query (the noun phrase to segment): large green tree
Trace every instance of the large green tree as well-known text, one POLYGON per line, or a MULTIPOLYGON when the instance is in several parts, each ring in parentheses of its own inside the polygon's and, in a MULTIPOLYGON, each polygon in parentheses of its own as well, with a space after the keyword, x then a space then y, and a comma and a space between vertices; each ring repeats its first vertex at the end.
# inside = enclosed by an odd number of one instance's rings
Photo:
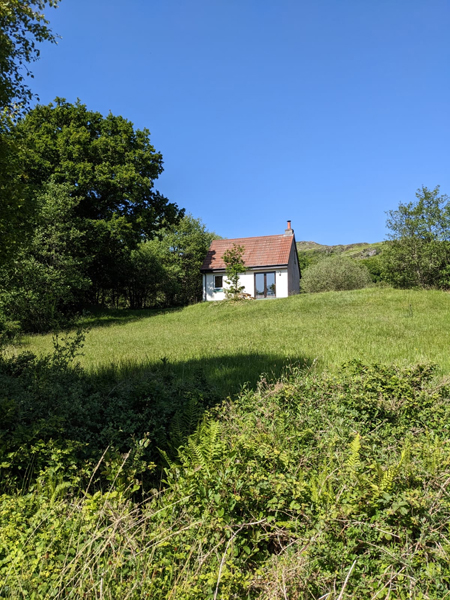
POLYGON ((157 232, 178 222, 184 212, 153 188, 154 182, 163 170, 162 155, 151 145, 149 131, 135 129, 132 123, 123 117, 110 114, 105 117, 98 112, 92 111, 79 101, 73 104, 57 98, 55 102, 45 106, 38 105, 18 123, 16 135, 24 149, 22 160, 24 181, 32 190, 38 189, 51 179, 56 183, 67 185, 71 195, 79 199, 75 211, 84 235, 84 251, 89 260, 88 275, 92 282, 91 300, 96 301, 120 294, 121 268, 130 252, 144 240, 152 239, 157 232))
POLYGON ((381 256, 383 271, 383 278, 397 287, 435 287, 446 288, 450 287, 450 198, 446 195, 441 195, 439 186, 433 189, 422 186, 416 193, 416 200, 405 204, 401 203, 397 210, 392 210, 388 212, 387 226, 391 233, 381 256))
POLYGON ((18 126, 18 133, 26 148, 26 152, 23 158, 25 176, 28 184, 37 188, 53 177, 56 183, 67 183, 81 199, 77 213, 84 218, 96 220, 108 220, 119 216, 124 218, 135 240, 139 240, 142 235, 150 237, 162 227, 176 222, 180 214, 179 208, 153 189, 154 182, 163 170, 162 155, 150 144, 150 131, 134 129, 133 124, 123 117, 110 114, 105 117, 98 112, 92 111, 78 100, 74 105, 58 97, 55 102, 45 106, 39 105, 27 114, 18 126))

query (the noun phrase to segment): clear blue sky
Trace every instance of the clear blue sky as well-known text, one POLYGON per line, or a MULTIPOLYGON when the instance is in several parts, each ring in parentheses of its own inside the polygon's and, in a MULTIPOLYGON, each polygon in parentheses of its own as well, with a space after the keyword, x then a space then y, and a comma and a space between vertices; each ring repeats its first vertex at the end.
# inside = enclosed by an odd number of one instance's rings
POLYGON ((57 46, 43 45, 41 60, 34 65, 32 87, 44 104, 59 96, 74 102, 78 96, 90 109, 125 116, 139 128, 150 128, 152 144, 163 154, 165 171, 154 187, 225 238, 281 233, 291 218, 297 239, 333 244, 385 239, 385 211, 413 199, 417 187, 441 185, 441 192, 450 194, 450 4, 448 0, 129 0, 62 0, 59 9, 47 11, 53 30, 63 37, 57 46))

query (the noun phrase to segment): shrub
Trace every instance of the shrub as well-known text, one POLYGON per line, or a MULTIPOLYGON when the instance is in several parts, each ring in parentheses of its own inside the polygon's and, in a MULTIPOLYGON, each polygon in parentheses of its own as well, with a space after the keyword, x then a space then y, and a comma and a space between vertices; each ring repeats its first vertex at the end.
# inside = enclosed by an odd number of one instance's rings
POLYGON ((307 268, 303 274, 301 283, 303 291, 311 293, 330 291, 338 291, 358 289, 366 287, 371 283, 371 279, 369 271, 367 267, 353 260, 341 257, 333 257, 322 261, 307 268))
MULTIPOLYGON (((191 378, 177 378, 170 364, 163 360, 159 365, 131 374, 125 379, 111 369, 96 376, 86 373, 74 361, 83 342, 84 333, 80 330, 73 338, 55 339, 53 354, 38 356, 26 351, 12 356, 0 352, 0 493, 20 488, 27 489, 48 469, 62 473, 83 485, 97 462, 108 448, 105 460, 110 466, 122 461, 125 455, 134 460, 138 454, 140 464, 163 463, 159 449, 171 455, 176 453, 176 448, 193 432, 205 409, 217 402, 216 392, 211 389, 200 370, 191 378)), ((98 486, 109 480, 110 467, 106 473, 97 473, 98 486)))
POLYGON ((359 264, 361 264, 367 267, 373 283, 379 283, 385 281, 383 274, 383 262, 382 255, 378 254, 361 260, 359 264))
POLYGON ((168 463, 161 486, 145 495, 139 503, 124 492, 122 483, 113 471, 122 465, 106 457, 98 468, 109 472, 111 487, 95 491, 90 484, 83 494, 77 494, 67 472, 48 469, 27 493, 0 494, 0 598, 105 598, 201 600, 348 599, 443 600, 450 590, 450 568, 448 549, 450 447, 447 442, 450 419, 450 391, 447 381, 436 382, 434 365, 414 365, 405 368, 352 362, 334 374, 308 372, 293 368, 289 376, 270 387, 262 383, 256 391, 244 390, 240 397, 211 410, 168 463))

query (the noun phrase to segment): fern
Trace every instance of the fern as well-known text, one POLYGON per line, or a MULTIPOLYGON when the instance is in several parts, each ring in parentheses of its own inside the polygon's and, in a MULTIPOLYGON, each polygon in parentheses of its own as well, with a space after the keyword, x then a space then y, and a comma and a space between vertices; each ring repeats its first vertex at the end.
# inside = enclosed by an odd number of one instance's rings
POLYGON ((185 443, 189 436, 193 434, 202 416, 204 409, 197 399, 196 397, 191 397, 174 416, 170 428, 170 436, 171 446, 174 450, 185 443))
POLYGON ((371 482, 370 485, 373 491, 372 502, 376 501, 383 493, 387 493, 392 488, 394 480, 403 464, 405 462, 409 459, 410 447, 409 441, 407 442, 401 454, 400 461, 395 465, 390 466, 385 470, 377 463, 375 463, 376 477, 376 483, 371 482))
POLYGON ((62 482, 58 484, 54 490, 50 500, 50 505, 53 506, 54 504, 61 495, 62 497, 62 492, 67 489, 73 486, 72 485, 71 483, 66 481, 67 482, 62 482))
POLYGON ((217 421, 204 419, 197 429, 195 433, 188 438, 187 444, 179 449, 179 456, 183 464, 192 468, 204 468, 209 474, 214 464, 222 456, 223 448, 223 444, 220 436, 221 432, 221 424, 217 421))
POLYGON ((360 454, 361 442, 360 435, 358 432, 350 445, 350 455, 346 462, 346 465, 351 472, 355 472, 360 463, 360 454))

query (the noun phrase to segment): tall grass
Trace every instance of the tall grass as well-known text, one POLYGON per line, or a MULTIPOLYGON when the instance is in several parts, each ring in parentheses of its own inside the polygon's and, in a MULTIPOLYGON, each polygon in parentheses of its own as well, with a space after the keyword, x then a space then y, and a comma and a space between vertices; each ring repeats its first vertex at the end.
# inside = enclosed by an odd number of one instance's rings
MULTIPOLYGON (((437 362, 442 373, 450 373, 450 295, 437 291, 405 291, 390 289, 370 288, 348 292, 333 292, 298 296, 285 299, 236 303, 203 303, 177 310, 157 311, 107 311, 85 318, 82 323, 91 327, 80 362, 91 373, 102 373, 112 369, 126 374, 167 360, 178 369, 181 376, 191 374, 201 367, 224 393, 235 392, 245 382, 255 383, 262 371, 278 376, 285 364, 301 361, 308 365, 315 360, 319 368, 333 369, 352 358, 360 358, 366 361, 405 364, 420 361, 437 362)), ((51 349, 51 335, 25 337, 23 343, 26 348, 39 353, 51 349)))

